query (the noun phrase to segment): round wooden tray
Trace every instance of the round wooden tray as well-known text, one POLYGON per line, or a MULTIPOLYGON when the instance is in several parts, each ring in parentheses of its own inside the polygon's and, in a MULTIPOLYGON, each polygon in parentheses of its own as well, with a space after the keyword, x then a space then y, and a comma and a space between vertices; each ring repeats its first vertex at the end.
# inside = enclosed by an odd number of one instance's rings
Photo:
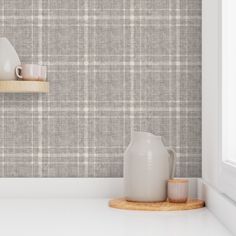
POLYGON ((120 199, 113 199, 109 201, 109 206, 113 208, 129 210, 134 210, 153 211, 175 211, 190 210, 194 209, 203 208, 205 205, 204 201, 200 200, 189 200, 185 203, 172 203, 167 201, 165 202, 155 202, 151 203, 139 202, 135 202, 127 201, 123 198, 118 198, 120 199))

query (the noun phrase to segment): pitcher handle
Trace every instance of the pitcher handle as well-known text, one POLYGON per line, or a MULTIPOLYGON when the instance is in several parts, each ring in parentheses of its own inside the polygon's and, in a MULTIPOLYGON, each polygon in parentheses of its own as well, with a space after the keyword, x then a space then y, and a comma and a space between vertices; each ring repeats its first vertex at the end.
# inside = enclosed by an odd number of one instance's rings
POLYGON ((167 150, 170 155, 171 165, 171 175, 170 177, 171 179, 174 178, 175 174, 176 162, 176 153, 172 148, 168 148, 167 150))

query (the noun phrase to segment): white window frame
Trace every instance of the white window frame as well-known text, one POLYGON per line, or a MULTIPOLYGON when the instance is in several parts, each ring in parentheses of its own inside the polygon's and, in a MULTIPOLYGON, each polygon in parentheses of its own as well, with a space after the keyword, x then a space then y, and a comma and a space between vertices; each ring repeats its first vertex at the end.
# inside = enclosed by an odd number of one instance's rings
POLYGON ((203 159, 202 162, 203 178, 206 182, 235 201, 236 201, 236 168, 232 163, 223 160, 222 135, 222 77, 222 4, 224 0, 203 0, 202 5, 203 14, 202 31, 203 35, 202 40, 202 65, 203 69, 202 78, 202 152, 203 159))
MULTIPOLYGON (((223 122, 224 116, 224 111, 223 96, 224 92, 223 87, 224 76, 223 69, 223 61, 222 63, 223 55, 222 49, 223 47, 223 43, 224 43, 222 39, 223 35, 223 26, 224 28, 223 21, 223 5, 228 0, 221 0, 220 3, 220 14, 219 12, 220 22, 219 27, 220 37, 219 42, 220 40, 220 56, 219 60, 220 64, 219 70, 220 74, 220 101, 221 99, 220 108, 220 141, 220 163, 219 182, 220 190, 231 198, 236 201, 236 168, 235 164, 227 160, 228 159, 226 155, 225 144, 224 145, 225 140, 224 133, 223 127, 224 128, 223 122)), ((227 79, 226 77, 225 80, 227 79)), ((235 141, 236 143, 236 138, 235 141)))
POLYGON ((222 4, 224 0, 203 0, 202 5, 203 14, 202 31, 203 35, 202 40, 202 65, 203 69, 202 78, 202 152, 203 161, 202 159, 203 178, 205 181, 235 201, 236 201, 236 168, 232 163, 223 160, 222 137, 222 78, 222 4))

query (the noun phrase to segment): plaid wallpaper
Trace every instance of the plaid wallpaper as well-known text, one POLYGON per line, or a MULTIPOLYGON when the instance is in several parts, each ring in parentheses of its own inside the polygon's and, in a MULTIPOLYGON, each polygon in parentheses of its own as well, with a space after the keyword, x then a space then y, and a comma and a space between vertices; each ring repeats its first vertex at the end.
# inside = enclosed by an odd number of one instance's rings
POLYGON ((123 153, 129 142, 131 130, 149 131, 162 136, 165 144, 174 148, 177 153, 177 176, 201 177, 201 0, 0 0, 0 37, 7 37, 16 48, 22 63, 41 63, 48 66, 48 78, 50 82, 50 94, 0 94, 0 177, 119 177, 123 175, 123 153))

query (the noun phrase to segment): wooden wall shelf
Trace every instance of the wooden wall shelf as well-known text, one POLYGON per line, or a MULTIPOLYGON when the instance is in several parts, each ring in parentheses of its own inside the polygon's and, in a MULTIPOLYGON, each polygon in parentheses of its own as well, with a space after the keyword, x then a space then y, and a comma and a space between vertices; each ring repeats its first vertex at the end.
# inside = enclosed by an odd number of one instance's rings
POLYGON ((49 91, 49 83, 44 81, 0 81, 0 93, 48 93, 49 91))

